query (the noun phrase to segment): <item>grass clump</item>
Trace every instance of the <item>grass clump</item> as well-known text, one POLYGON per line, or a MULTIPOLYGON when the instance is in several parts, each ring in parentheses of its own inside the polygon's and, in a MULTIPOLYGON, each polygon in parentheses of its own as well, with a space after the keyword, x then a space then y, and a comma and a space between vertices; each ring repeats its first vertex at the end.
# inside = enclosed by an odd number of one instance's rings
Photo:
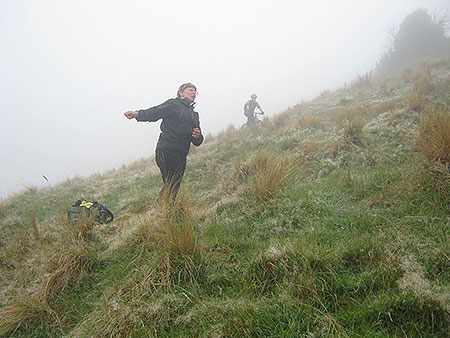
POLYGON ((344 124, 344 132, 343 137, 346 143, 350 143, 360 145, 364 143, 363 130, 365 124, 364 119, 360 116, 349 116, 346 120, 344 124))
POLYGON ((0 336, 2 336, 17 329, 26 323, 38 322, 46 319, 54 324, 59 321, 58 317, 54 310, 43 300, 39 298, 27 296, 23 296, 16 299, 8 305, 0 309, 0 336))
POLYGON ((363 129, 365 125, 365 119, 361 116, 354 113, 351 113, 339 118, 341 122, 340 122, 343 128, 343 133, 341 137, 333 141, 329 142, 326 148, 327 152, 331 153, 333 156, 337 156, 340 152, 359 147, 365 145, 365 138, 363 129))
POLYGON ((441 164, 447 167, 450 167, 450 115, 449 111, 440 110, 440 111, 428 113, 421 120, 419 124, 418 143, 421 151, 432 165, 441 164))
POLYGON ((250 166, 254 175, 254 176, 250 183, 250 189, 258 201, 266 202, 274 198, 282 187, 285 186, 291 177, 294 171, 294 167, 291 159, 286 156, 280 158, 270 154, 266 149, 257 153, 250 162, 250 166))
POLYGON ((426 101, 426 97, 422 91, 417 89, 414 89, 407 98, 407 104, 409 108, 411 111, 415 111, 417 112, 422 110, 425 106, 426 101))
POLYGON ((401 109, 394 109, 393 111, 392 109, 390 116, 389 114, 388 125, 391 127, 393 127, 399 124, 405 117, 405 111, 401 109))
POLYGON ((411 92, 407 98, 407 104, 408 108, 412 111, 417 111, 415 112, 423 111, 429 99, 429 96, 434 89, 434 86, 428 76, 422 76, 414 81, 411 92))
POLYGON ((400 103, 398 99, 392 99, 390 100, 384 101, 370 106, 369 111, 369 113, 375 116, 380 114, 381 113, 387 112, 394 111, 399 109, 400 103))
POLYGON ((319 117, 314 115, 301 115, 298 120, 297 123, 297 127, 300 129, 316 128, 315 129, 324 127, 325 125, 325 121, 319 117))
POLYGON ((248 272, 249 278, 257 291, 257 293, 264 295, 280 284, 285 276, 293 273, 293 269, 295 265, 294 259, 293 259, 295 252, 284 247, 270 246, 267 251, 266 251, 255 259, 254 259, 249 268, 248 272))
POLYGON ((419 129, 417 139, 419 148, 428 160, 431 171, 435 176, 437 185, 439 189, 445 191, 450 187, 450 113, 446 110, 438 110, 440 111, 431 112, 425 115, 419 122, 419 129))
MULTIPOLYGON (((54 235, 53 242, 47 244, 43 241, 32 242, 23 255, 33 267, 38 262, 42 265, 34 267, 38 272, 33 271, 28 282, 34 283, 31 287, 17 292, 27 295, 17 297, 0 310, 0 331, 6 333, 21 327, 33 327, 38 324, 51 327, 59 320, 56 312, 52 308, 54 304, 58 304, 57 300, 65 296, 68 289, 79 284, 95 267, 99 263, 98 253, 103 247, 92 239, 87 240, 78 236, 79 232, 71 224, 65 223, 66 227, 61 229, 59 233, 54 235), (31 249, 33 247, 33 255, 30 255, 31 249)), ((18 247, 9 249, 17 253, 18 247)), ((21 288, 20 279, 17 283, 17 287, 21 288)), ((21 267, 17 262, 16 268, 21 267)), ((28 277, 22 276, 21 278, 29 279, 28 277)))
POLYGON ((47 263, 49 275, 42 288, 41 292, 46 299, 52 299, 59 293, 63 291, 70 286, 78 283, 91 272, 99 261, 98 256, 99 249, 96 244, 77 239, 68 238, 63 245, 59 247, 59 250, 52 255, 47 263))
POLYGON ((352 86, 356 88, 361 87, 370 87, 372 83, 373 73, 374 72, 370 71, 362 75, 358 74, 357 73, 357 78, 352 82, 352 86))
POLYGON ((4 219, 6 216, 6 208, 3 200, 0 200, 0 220, 4 219))
POLYGON ((197 219, 194 212, 192 204, 188 197, 188 192, 183 191, 174 201, 169 187, 160 198, 159 204, 153 216, 149 217, 140 224, 139 229, 140 236, 147 244, 150 248, 155 249, 159 256, 159 264, 161 283, 173 283, 177 284, 182 283, 200 282, 203 276, 202 253, 200 240, 197 231, 197 219))
POLYGON ((259 172, 265 169, 269 160, 272 155, 268 149, 264 148, 253 155, 250 160, 245 163, 241 166, 240 160, 236 157, 234 158, 233 169, 233 179, 241 184, 245 180, 252 176, 254 176, 259 172))

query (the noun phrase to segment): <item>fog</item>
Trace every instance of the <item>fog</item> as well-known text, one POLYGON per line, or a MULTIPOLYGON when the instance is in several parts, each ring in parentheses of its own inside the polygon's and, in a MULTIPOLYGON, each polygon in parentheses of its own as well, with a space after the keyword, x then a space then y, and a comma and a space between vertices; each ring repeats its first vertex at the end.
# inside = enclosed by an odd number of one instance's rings
POLYGON ((441 13, 449 10, 449 0, 249 0, 245 1, 179 0, 116 1, 110 0, 57 0, 0 0, 0 198, 34 184, 39 187, 55 184, 67 178, 105 171, 153 154, 159 132, 159 123, 138 123, 123 116, 124 111, 151 107, 175 96, 178 86, 186 81, 196 84, 199 92, 196 105, 204 135, 221 131, 229 125, 240 126, 245 120, 242 107, 252 93, 258 94, 258 101, 270 117, 304 100, 309 100, 326 88, 332 90, 371 70, 386 46, 387 27, 397 27, 406 15, 420 7, 441 13))

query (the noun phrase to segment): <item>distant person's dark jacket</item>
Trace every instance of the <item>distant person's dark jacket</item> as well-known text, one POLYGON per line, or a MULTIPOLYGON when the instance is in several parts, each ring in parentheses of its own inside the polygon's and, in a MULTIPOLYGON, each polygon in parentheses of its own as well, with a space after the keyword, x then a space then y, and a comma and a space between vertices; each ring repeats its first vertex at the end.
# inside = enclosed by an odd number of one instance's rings
POLYGON ((259 104, 256 100, 250 100, 246 102, 244 106, 244 115, 246 116, 251 115, 252 117, 254 113, 256 108, 260 109, 261 111, 261 108, 259 104))
POLYGON ((167 150, 174 150, 179 152, 185 156, 188 154, 191 142, 198 147, 202 143, 204 138, 202 134, 197 139, 192 136, 193 128, 199 128, 201 132, 198 113, 194 111, 193 107, 187 99, 182 99, 176 98, 170 99, 160 105, 144 110, 139 110, 136 119, 138 121, 142 121, 155 122, 161 119, 163 120, 160 127, 161 131, 156 149, 167 150))

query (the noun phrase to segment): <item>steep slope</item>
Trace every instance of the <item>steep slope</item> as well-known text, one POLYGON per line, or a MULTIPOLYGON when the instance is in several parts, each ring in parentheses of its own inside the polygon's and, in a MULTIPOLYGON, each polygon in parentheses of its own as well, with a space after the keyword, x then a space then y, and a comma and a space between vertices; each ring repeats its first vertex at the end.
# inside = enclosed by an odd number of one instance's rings
POLYGON ((411 336, 446 337, 449 333, 450 296, 448 286, 450 281, 449 208, 449 171, 436 171, 419 150, 416 136, 420 120, 431 111, 444 111, 448 117, 450 104, 450 59, 441 59, 388 79, 373 79, 369 74, 334 92, 324 91, 319 97, 266 120, 263 127, 240 130, 230 127, 219 135, 207 137, 205 145, 191 152, 182 194, 176 205, 153 203, 161 184, 158 170, 151 160, 140 160, 113 172, 74 179, 55 187, 39 190, 32 188, 5 201, 1 208, 0 284, 1 288, 0 333, 11 336, 99 336, 212 336, 216 337, 245 336, 315 337, 328 336, 411 336), (73 228, 65 220, 65 209, 79 197, 106 202, 118 217, 114 227, 73 228))

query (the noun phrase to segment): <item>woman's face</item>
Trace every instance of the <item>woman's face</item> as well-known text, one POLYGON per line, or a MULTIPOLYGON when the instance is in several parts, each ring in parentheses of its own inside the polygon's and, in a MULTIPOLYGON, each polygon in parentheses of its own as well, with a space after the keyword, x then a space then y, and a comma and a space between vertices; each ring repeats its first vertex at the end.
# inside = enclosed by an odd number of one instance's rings
POLYGON ((192 88, 193 87, 189 87, 185 89, 180 94, 180 98, 182 99, 187 98, 190 103, 193 103, 195 100, 197 94, 196 89, 192 88))

